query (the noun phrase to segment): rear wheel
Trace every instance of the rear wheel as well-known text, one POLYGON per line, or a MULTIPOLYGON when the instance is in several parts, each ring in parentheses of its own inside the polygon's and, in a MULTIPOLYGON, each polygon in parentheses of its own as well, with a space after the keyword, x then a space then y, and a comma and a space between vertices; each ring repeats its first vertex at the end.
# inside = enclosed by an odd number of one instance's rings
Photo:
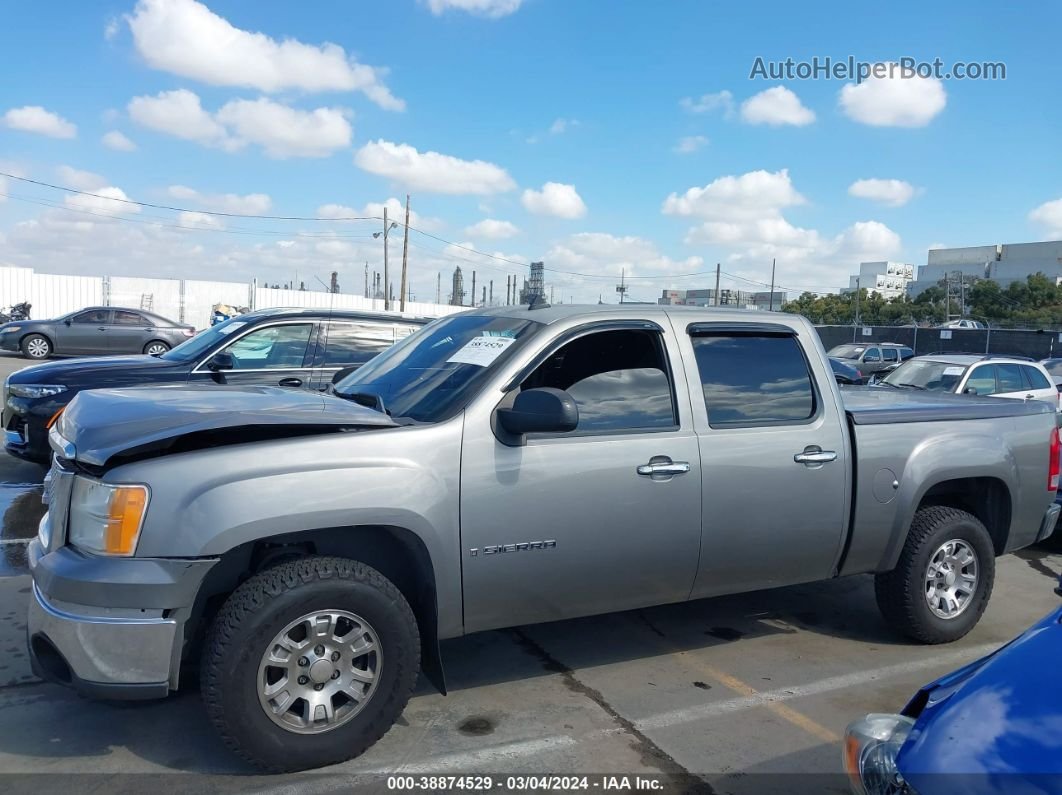
POLYGON ((30 334, 23 339, 20 346, 24 356, 31 359, 42 360, 48 358, 52 352, 52 344, 48 338, 40 334, 30 334))
POLYGON ((359 755, 387 732, 407 703, 419 672, 420 637, 413 613, 399 590, 376 570, 360 562, 341 558, 313 557, 282 564, 248 580, 229 597, 216 618, 205 645, 200 685, 210 718, 228 746, 247 761, 272 772, 289 772, 337 763, 359 755))
POLYGON ((148 343, 143 350, 144 354, 156 356, 160 355, 170 350, 170 346, 162 341, 156 340, 148 343))
POLYGON ((916 513, 896 567, 893 571, 875 575, 875 589, 878 606, 886 620, 898 631, 919 642, 931 644, 955 641, 964 636, 977 624, 987 605, 994 582, 995 553, 991 538, 981 521, 968 512, 945 506, 923 507, 916 513))

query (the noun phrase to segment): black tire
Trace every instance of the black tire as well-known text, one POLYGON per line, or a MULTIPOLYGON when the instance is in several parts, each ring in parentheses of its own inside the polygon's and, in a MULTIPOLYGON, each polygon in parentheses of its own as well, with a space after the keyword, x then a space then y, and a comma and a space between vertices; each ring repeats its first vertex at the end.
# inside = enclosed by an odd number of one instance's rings
POLYGON ((28 335, 21 340, 20 347, 23 355, 27 358, 35 360, 43 360, 48 358, 53 352, 53 346, 50 340, 42 334, 34 334, 28 335))
POLYGON ((163 340, 152 340, 145 345, 142 351, 145 355, 149 354, 150 349, 155 348, 159 348, 163 349, 158 353, 163 353, 170 350, 171 346, 163 340))
POLYGON ((929 506, 917 510, 895 570, 875 575, 875 590, 878 607, 888 623, 899 632, 916 641, 927 644, 952 642, 966 635, 978 622, 988 603, 994 583, 995 553, 990 535, 980 520, 966 511, 944 506, 929 506), (926 600, 925 583, 931 558, 941 545, 953 539, 962 540, 971 547, 977 557, 978 573, 974 591, 966 608, 954 618, 943 618, 934 614, 926 600))
POLYGON ((400 591, 378 571, 358 561, 333 557, 310 557, 278 565, 247 580, 225 601, 206 637, 200 674, 202 695, 210 718, 227 746, 249 763, 269 772, 292 772, 333 764, 358 756, 382 737, 401 714, 417 681, 420 664, 420 639, 415 617, 400 591), (275 724, 258 700, 258 667, 266 647, 287 624, 314 610, 348 610, 369 621, 379 638, 383 662, 379 682, 361 710, 348 721, 328 731, 316 734, 298 734, 275 724))

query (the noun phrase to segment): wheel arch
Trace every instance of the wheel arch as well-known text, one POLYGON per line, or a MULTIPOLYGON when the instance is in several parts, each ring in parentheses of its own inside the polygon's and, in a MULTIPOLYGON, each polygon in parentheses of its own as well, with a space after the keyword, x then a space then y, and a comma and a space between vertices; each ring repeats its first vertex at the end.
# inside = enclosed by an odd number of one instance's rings
POLYGON ((164 345, 168 351, 174 346, 169 342, 164 339, 160 338, 150 338, 142 347, 142 352, 146 352, 149 347, 156 343, 164 345))
POLYGON ((56 345, 53 336, 43 331, 35 330, 31 330, 21 335, 19 339, 19 348, 21 349, 26 339, 33 336, 41 336, 47 340, 51 348, 51 353, 56 353, 56 345))
POLYGON ((187 624, 183 660, 195 660, 206 632, 224 601, 246 580, 262 571, 289 560, 318 555, 343 557, 359 561, 377 570, 397 587, 412 609, 420 630, 422 670, 431 683, 444 695, 447 691, 439 644, 437 592, 435 570, 428 548, 417 534, 407 528, 391 525, 359 525, 353 526, 318 528, 280 534, 247 542, 224 552, 201 584, 187 624))

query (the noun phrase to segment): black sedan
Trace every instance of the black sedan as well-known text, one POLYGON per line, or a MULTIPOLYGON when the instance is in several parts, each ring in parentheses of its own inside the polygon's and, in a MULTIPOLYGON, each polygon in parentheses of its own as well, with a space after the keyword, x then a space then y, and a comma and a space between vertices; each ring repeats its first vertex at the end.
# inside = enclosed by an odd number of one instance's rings
POLYGON ((195 336, 194 326, 175 322, 145 310, 108 307, 89 307, 52 320, 30 320, 9 322, 0 327, 0 348, 21 353, 29 359, 43 360, 54 354, 135 354, 159 355, 195 336))
POLYGON ((844 360, 833 357, 829 357, 830 364, 836 380, 839 385, 861 385, 864 383, 863 376, 861 371, 844 360))
POLYGON ((256 384, 322 390, 426 323, 426 319, 367 313, 318 309, 272 309, 243 314, 217 325, 159 356, 106 357, 75 359, 38 364, 12 373, 3 384, 3 423, 6 451, 15 456, 42 463, 49 461, 48 430, 63 409, 80 390, 185 383, 228 384, 256 384))

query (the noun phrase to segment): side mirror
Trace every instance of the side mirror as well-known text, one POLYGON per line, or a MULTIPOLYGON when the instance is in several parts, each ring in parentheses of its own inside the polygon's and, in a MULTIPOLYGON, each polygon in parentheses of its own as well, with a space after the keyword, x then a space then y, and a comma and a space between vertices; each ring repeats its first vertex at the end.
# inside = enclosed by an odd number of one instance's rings
POLYGON ((359 366, 355 365, 346 367, 339 370, 332 376, 331 383, 334 385, 338 383, 352 373, 357 370, 359 366))
POLYGON ((64 324, 67 326, 71 326, 72 324, 72 319, 68 318, 64 320, 64 324))
POLYGON ((216 372, 224 370, 231 370, 235 368, 235 362, 231 353, 222 351, 215 354, 206 364, 207 369, 216 372))
POLYGON ((574 430, 578 426, 579 415, 577 405, 572 397, 565 391, 553 388, 538 388, 520 392, 516 397, 512 407, 497 410, 499 424, 511 434, 518 435, 539 432, 565 432, 574 430))
POLYGON ((963 390, 963 394, 970 395, 977 395, 978 393, 976 388, 972 387, 967 387, 963 390))

